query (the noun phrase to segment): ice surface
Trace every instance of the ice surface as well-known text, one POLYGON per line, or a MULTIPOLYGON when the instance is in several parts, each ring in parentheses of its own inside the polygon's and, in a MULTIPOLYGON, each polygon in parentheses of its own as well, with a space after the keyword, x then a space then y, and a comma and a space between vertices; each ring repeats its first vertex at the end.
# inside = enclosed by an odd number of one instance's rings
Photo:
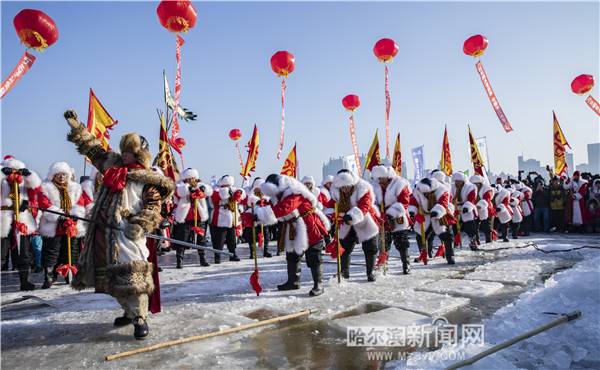
POLYGON ((443 279, 415 288, 419 290, 456 296, 472 298, 475 297, 485 297, 496 293, 504 287, 501 283, 491 282, 487 282, 475 280, 449 279, 443 279))
POLYGON ((351 316, 333 320, 332 324, 344 330, 349 327, 355 326, 372 327, 404 327, 414 325, 428 325, 432 323, 431 317, 396 308, 387 308, 385 309, 354 316, 351 316))

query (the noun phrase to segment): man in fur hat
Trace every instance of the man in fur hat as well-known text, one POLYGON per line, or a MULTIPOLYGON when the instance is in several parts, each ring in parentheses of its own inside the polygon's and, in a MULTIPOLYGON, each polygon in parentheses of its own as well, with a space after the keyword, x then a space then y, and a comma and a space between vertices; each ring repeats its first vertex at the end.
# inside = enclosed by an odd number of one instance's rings
POLYGON ((389 251, 392 241, 399 252, 403 267, 403 273, 407 275, 410 271, 410 263, 408 234, 411 224, 410 217, 408 217, 408 209, 411 193, 408 181, 397 175, 393 168, 389 166, 380 165, 373 167, 371 173, 373 180, 373 187, 376 197, 376 202, 380 213, 383 211, 385 218, 385 233, 386 251, 389 251))
POLYGON ((71 285, 78 290, 95 287, 97 292, 105 292, 116 298, 124 310, 124 315, 114 321, 115 326, 127 325, 133 322, 135 339, 141 339, 147 336, 149 329, 146 321, 148 313, 148 299, 154 288, 152 277, 152 264, 147 261, 149 254, 144 234, 155 230, 161 221, 161 203, 173 193, 174 187, 172 180, 150 169, 151 157, 146 140, 138 134, 132 133, 124 135, 120 142, 120 153, 104 150, 99 140, 85 129, 84 125, 78 121, 75 111, 69 110, 64 115, 71 129, 66 139, 75 144, 80 154, 85 155, 104 176, 102 184, 97 192, 94 206, 90 218, 97 222, 88 225, 85 242, 85 247, 79 259, 79 269, 71 285))
POLYGON ((458 222, 452 227, 455 235, 455 245, 460 245, 459 241, 461 232, 465 232, 469 238, 469 248, 474 251, 478 249, 477 244, 477 232, 478 234, 477 224, 478 214, 476 205, 477 201, 477 194, 478 190, 476 185, 467 180, 465 174, 461 172, 455 172, 452 176, 452 200, 455 207, 455 216, 458 222))
MULTIPOLYGON (((42 289, 50 288, 54 280, 51 275, 59 264, 64 264, 68 262, 68 243, 70 243, 71 255, 71 263, 76 264, 81 246, 81 239, 85 236, 86 226, 84 222, 71 219, 48 212, 43 212, 39 225, 39 232, 43 239, 42 256, 42 264, 44 271, 44 282, 42 289)), ((86 208, 93 202, 82 189, 81 185, 71 179, 71 167, 65 162, 55 162, 51 167, 38 195, 38 201, 40 208, 80 217, 86 217, 86 208)))
MULTIPOLYGON (((206 245, 206 239, 205 232, 209 216, 206 198, 211 196, 213 193, 212 187, 208 184, 201 182, 198 171, 192 168, 187 168, 181 175, 180 180, 176 186, 175 201, 176 205, 174 217, 175 224, 174 229, 174 238, 183 241, 200 245, 206 245)), ((176 245, 176 268, 181 269, 185 250, 184 246, 176 245)), ((197 249, 201 266, 210 266, 206 259, 204 250, 197 249)))
POLYGON ((339 217, 337 221, 339 229, 339 237, 344 251, 341 257, 341 271, 344 278, 349 279, 351 254, 356 244, 361 243, 365 257, 367 278, 369 282, 375 281, 374 267, 378 248, 379 220, 379 212, 375 205, 375 194, 371 185, 348 170, 344 169, 339 171, 334 179, 331 191, 332 200, 336 203, 339 217))
POLYGON ((306 262, 311 271, 314 285, 309 294, 313 296, 321 295, 323 291, 322 251, 324 247, 323 239, 327 235, 329 228, 329 222, 323 213, 317 207, 318 200, 305 186, 295 179, 286 175, 270 174, 260 187, 262 192, 269 197, 273 205, 257 206, 255 210, 258 221, 266 225, 272 225, 281 221, 281 233, 280 237, 285 246, 288 278, 286 282, 278 286, 278 290, 291 290, 300 288, 300 264, 302 255, 306 252, 306 262))
POLYGON ((480 231, 484 233, 485 243, 490 243, 493 241, 494 229, 494 221, 496 214, 496 209, 493 200, 496 193, 496 188, 490 185, 488 181, 481 175, 474 175, 470 177, 469 181, 477 187, 477 200, 475 204, 477 208, 478 218, 476 236, 476 240, 479 245, 479 233, 480 231))
MULTIPOLYGON (((229 175, 224 175, 218 182, 211 197, 214 208, 210 227, 212 244, 215 249, 222 250, 225 244, 227 244, 228 251, 234 255, 228 260, 233 261, 241 261, 236 254, 237 239, 241 232, 241 219, 239 211, 239 202, 246 198, 245 190, 234 187, 234 178, 229 175)), ((220 254, 215 253, 214 261, 217 264, 221 263, 220 254)))
POLYGON ((36 219, 38 215, 37 208, 37 194, 40 190, 41 180, 37 174, 26 168, 25 164, 12 157, 4 159, 1 170, 3 177, 1 181, 1 225, 0 229, 2 260, 2 266, 8 263, 8 254, 11 253, 12 264, 19 270, 20 291, 28 291, 36 288, 29 280, 29 272, 32 259, 32 247, 30 243, 30 236, 36 232, 37 228, 36 219))
POLYGON ((444 245, 445 255, 448 264, 455 264, 452 237, 448 227, 455 223, 453 215, 453 207, 451 207, 451 197, 449 187, 439 182, 434 178, 424 178, 418 183, 413 191, 408 209, 410 215, 415 221, 414 229, 417 234, 417 243, 421 251, 424 251, 423 238, 427 241, 429 247, 427 253, 431 259, 432 253, 432 244, 434 236, 438 236, 444 245))
POLYGON ((268 246, 270 239, 269 226, 261 225, 256 221, 255 212, 255 207, 260 206, 265 206, 270 204, 269 198, 263 194, 260 186, 265 182, 261 177, 256 177, 247 191, 247 197, 241 202, 245 209, 241 216, 243 229, 243 236, 246 241, 248 241, 250 248, 250 259, 254 259, 254 251, 252 247, 253 237, 258 249, 259 244, 263 249, 263 257, 268 258, 272 257, 271 253, 268 250, 268 246), (252 230, 254 227, 254 233, 252 230))

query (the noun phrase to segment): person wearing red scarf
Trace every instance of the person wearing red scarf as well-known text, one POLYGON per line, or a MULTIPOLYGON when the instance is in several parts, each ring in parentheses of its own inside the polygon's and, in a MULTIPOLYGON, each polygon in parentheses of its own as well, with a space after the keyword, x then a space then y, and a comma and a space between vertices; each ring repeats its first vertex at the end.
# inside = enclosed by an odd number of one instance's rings
POLYGON ((162 203, 174 192, 174 185, 172 180, 150 169, 151 156, 147 141, 138 134, 132 133, 124 135, 120 142, 120 153, 105 150, 98 139, 86 130, 83 124, 78 121, 76 112, 69 110, 64 115, 71 129, 66 139, 75 144, 80 154, 86 156, 103 176, 102 183, 96 193, 93 207, 90 218, 98 222, 89 225, 85 239, 85 247, 79 259, 78 270, 71 285, 76 289, 95 288, 96 292, 105 292, 114 297, 124 310, 124 315, 115 319, 114 326, 134 325, 134 338, 143 340, 149 332, 147 321, 149 296, 154 292, 154 283, 152 278, 153 264, 148 262, 149 252, 146 242, 145 233, 151 233, 157 228, 162 220, 160 212, 162 203))

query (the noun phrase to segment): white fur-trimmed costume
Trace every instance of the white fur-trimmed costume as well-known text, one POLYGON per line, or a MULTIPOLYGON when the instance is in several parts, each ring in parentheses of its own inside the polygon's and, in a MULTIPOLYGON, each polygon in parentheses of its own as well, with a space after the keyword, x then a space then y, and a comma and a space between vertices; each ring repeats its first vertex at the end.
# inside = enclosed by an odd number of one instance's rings
POLYGON ((383 198, 385 213, 395 220, 392 232, 396 232, 409 229, 411 224, 410 218, 408 215, 408 208, 411 194, 409 182, 396 174, 393 168, 385 166, 374 166, 370 174, 374 180, 372 184, 376 198, 376 203, 381 204, 383 198), (386 189, 384 197, 382 188, 378 181, 379 178, 390 178, 391 180, 386 189))
POLYGON ((463 222, 467 222, 475 220, 478 216, 478 211, 476 206, 478 189, 476 185, 467 180, 465 175, 460 172, 455 172, 452 177, 453 182, 451 188, 451 193, 453 201, 456 204, 457 212, 460 212, 460 217, 463 222), (464 183, 459 194, 457 194, 456 181, 463 181, 464 183))
MULTIPOLYGON (((176 207, 174 213, 174 219, 176 223, 185 223, 190 211, 193 218, 192 202, 190 189, 190 185, 181 180, 176 184, 175 199, 176 207)), ((192 191, 198 191, 202 185, 204 188, 203 197, 198 199, 197 198, 198 222, 206 222, 209 218, 208 207, 206 201, 206 197, 212 196, 213 190, 210 185, 203 183, 199 183, 192 191)))
MULTIPOLYGON (((441 222, 444 217, 449 218, 453 217, 453 207, 450 207, 450 191, 449 187, 439 182, 435 179, 428 179, 430 185, 423 181, 419 182, 412 193, 410 204, 408 209, 411 214, 419 215, 419 208, 423 211, 423 215, 424 220, 423 227, 425 231, 431 226, 435 234, 439 235, 447 231, 447 226, 441 222), (427 197, 423 194, 431 192, 435 195, 436 202, 430 205, 427 197), (432 211, 437 213, 435 217, 431 217, 432 211)), ((421 236, 421 222, 415 221, 414 230, 421 236)))
POLYGON ((234 187, 234 180, 232 176, 226 175, 220 179, 217 185, 213 190, 211 198, 214 208, 211 222, 213 226, 228 228, 241 226, 241 219, 238 206, 233 206, 234 202, 233 202, 235 194, 239 194, 237 201, 242 201, 247 197, 246 193, 243 189, 234 187), (234 207, 235 213, 230 209, 234 207), (234 220, 236 221, 234 226, 234 220))
POLYGON ((496 208, 496 213, 499 220, 502 224, 506 224, 512 220, 512 210, 510 204, 511 191, 505 188, 501 188, 497 193, 494 200, 496 208))

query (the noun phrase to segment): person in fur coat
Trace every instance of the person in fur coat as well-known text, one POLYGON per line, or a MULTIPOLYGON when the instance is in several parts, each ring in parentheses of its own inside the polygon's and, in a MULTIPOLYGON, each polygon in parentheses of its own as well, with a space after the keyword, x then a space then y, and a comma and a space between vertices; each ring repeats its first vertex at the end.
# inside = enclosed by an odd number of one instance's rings
POLYGON ((455 264, 453 246, 453 239, 448 226, 455 224, 454 215, 454 209, 451 204, 450 186, 439 182, 434 178, 423 178, 415 187, 412 193, 408 210, 412 219, 415 220, 414 229, 417 234, 417 243, 421 251, 424 251, 423 238, 427 241, 429 247, 427 251, 430 258, 432 257, 432 244, 434 236, 438 236, 444 245, 446 261, 450 264, 455 264))
MULTIPOLYGON (((477 227, 478 213, 476 205, 478 189, 476 185, 467 180, 465 175, 461 172, 455 172, 452 176, 452 200, 455 206, 455 217, 460 219, 460 226, 458 221, 453 227, 454 233, 456 235, 461 232, 465 232, 469 238, 469 246, 471 250, 477 250, 477 239, 478 229, 477 227)), ((460 244, 455 242, 455 245, 460 244)))
POLYGON ((248 196, 241 203, 245 209, 241 216, 243 229, 243 237, 248 242, 250 249, 250 259, 254 259, 254 251, 252 247, 253 237, 255 239, 257 249, 259 246, 263 248, 263 257, 268 258, 272 257, 271 253, 268 250, 270 239, 270 235, 269 226, 262 225, 256 221, 255 210, 255 206, 262 206, 270 204, 269 198, 263 194, 260 187, 265 182, 261 177, 256 177, 247 191, 248 196), (254 227, 254 235, 252 230, 254 227))
MULTIPOLYGON (((206 198, 212 196, 213 192, 212 187, 208 184, 201 182, 198 171, 192 168, 188 168, 181 173, 180 181, 176 184, 174 218, 175 224, 173 232, 175 239, 199 245, 206 245, 206 232, 209 216, 206 198)), ((180 245, 176 245, 176 268, 181 269, 184 257, 185 247, 180 245)), ((207 267, 209 264, 206 260, 205 255, 205 251, 197 249, 201 266, 207 267)))
POLYGON ((79 259, 78 270, 71 285, 76 289, 95 288, 97 292, 106 292, 115 298, 124 310, 124 315, 115 319, 114 325, 119 327, 133 323, 135 339, 144 339, 149 333, 147 321, 149 296, 154 290, 152 275, 152 264, 147 261, 149 254, 145 234, 154 231, 159 225, 162 219, 160 212, 162 202, 173 194, 174 186, 172 180, 150 169, 151 156, 147 141, 138 134, 132 133, 124 135, 120 142, 120 153, 105 150, 100 141, 79 122, 75 111, 70 110, 65 112, 64 116, 71 129, 66 139, 74 144, 80 154, 88 157, 92 163, 103 175, 103 181, 97 192, 90 218, 98 223, 88 224, 85 240, 85 247, 79 259))
MULTIPOLYGON (((211 237, 213 248, 220 250, 227 244, 228 251, 234 255, 228 260, 233 261, 241 261, 236 254, 237 239, 241 232, 241 219, 239 211, 239 203, 246 198, 246 194, 243 189, 234 187, 234 178, 229 175, 224 175, 218 182, 212 194, 211 199, 214 208, 210 227, 211 237)), ((217 264, 221 263, 220 254, 215 253, 213 261, 217 264)))
POLYGON ((407 180, 397 175, 393 168, 389 166, 378 165, 372 168, 371 175, 373 181, 372 185, 376 196, 376 203, 380 212, 384 211, 385 217, 385 233, 386 251, 389 251, 392 241, 399 252, 403 267, 403 274, 409 274, 410 270, 410 263, 408 234, 411 225, 411 221, 408 215, 408 209, 411 193, 410 186, 407 180))
POLYGON ((37 207, 37 197, 42 181, 38 175, 26 168, 24 163, 12 157, 6 157, 2 164, 1 196, 0 200, 1 208, 0 214, 1 224, 0 230, 2 259, 2 266, 8 263, 8 256, 10 252, 13 266, 19 270, 20 290, 24 291, 35 290, 35 285, 29 281, 29 272, 32 259, 32 247, 30 243, 30 236, 36 233, 38 212, 37 207))
POLYGON ((286 291, 300 288, 300 264, 302 255, 306 253, 306 262, 311 271, 314 285, 310 292, 310 296, 317 296, 323 294, 323 280, 322 257, 321 252, 324 247, 324 238, 328 233, 330 225, 326 217, 317 207, 318 202, 315 196, 305 186, 295 179, 286 175, 270 174, 260 188, 263 194, 270 197, 271 205, 255 206, 255 213, 259 222, 265 225, 273 225, 281 221, 280 238, 284 245, 286 254, 287 272, 287 282, 277 286, 278 290, 286 291))
MULTIPOLYGON (((71 243, 71 263, 76 264, 80 253, 82 239, 85 234, 87 225, 82 221, 68 218, 44 211, 39 224, 39 232, 43 239, 42 250, 42 266, 44 270, 44 280, 43 289, 49 289, 55 280, 52 275, 57 276, 55 270, 60 264, 68 263, 68 243, 71 243), (70 227, 75 235, 69 237, 70 227)), ((71 167, 65 162, 56 162, 50 166, 46 179, 41 186, 41 190, 38 194, 38 203, 40 208, 84 218, 87 216, 86 208, 93 202, 83 190, 81 185, 71 179, 71 167)))
POLYGON ((335 203, 334 208, 337 204, 338 214, 337 227, 339 227, 339 238, 344 251, 341 257, 341 271, 344 278, 349 279, 351 254, 357 242, 361 244, 365 256, 367 280, 371 282, 376 280, 374 269, 378 247, 378 242, 380 214, 375 203, 375 196, 373 188, 369 183, 346 169, 342 169, 337 173, 330 191, 332 199, 335 203))

